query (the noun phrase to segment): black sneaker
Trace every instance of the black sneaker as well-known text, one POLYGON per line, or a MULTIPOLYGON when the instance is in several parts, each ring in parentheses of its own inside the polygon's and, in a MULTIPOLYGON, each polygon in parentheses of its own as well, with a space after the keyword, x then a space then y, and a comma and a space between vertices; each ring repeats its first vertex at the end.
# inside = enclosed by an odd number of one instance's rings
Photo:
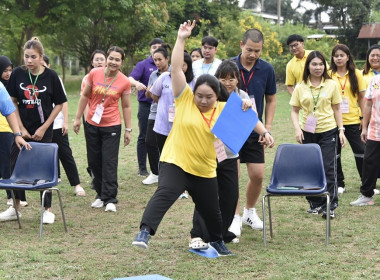
POLYGON ((150 236, 149 232, 148 231, 144 229, 145 230, 142 230, 136 235, 135 239, 132 244, 133 245, 134 245, 141 248, 146 249, 148 248, 148 243, 150 236))
MULTIPOLYGON (((336 216, 335 212, 334 210, 330 210, 330 219, 334 219, 336 216)), ((324 210, 322 216, 322 218, 326 219, 327 214, 327 210, 324 210)))
POLYGON ((315 208, 309 208, 311 209, 307 210, 307 213, 317 215, 323 212, 323 211, 322 207, 317 207, 315 208))
POLYGON ((143 170, 139 170, 138 175, 138 176, 143 177, 145 177, 149 175, 148 171, 145 169, 143 170))
POLYGON ((234 254, 226 248, 224 241, 220 240, 217 241, 208 243, 210 244, 209 245, 215 249, 217 252, 219 257, 220 256, 229 256, 234 254))

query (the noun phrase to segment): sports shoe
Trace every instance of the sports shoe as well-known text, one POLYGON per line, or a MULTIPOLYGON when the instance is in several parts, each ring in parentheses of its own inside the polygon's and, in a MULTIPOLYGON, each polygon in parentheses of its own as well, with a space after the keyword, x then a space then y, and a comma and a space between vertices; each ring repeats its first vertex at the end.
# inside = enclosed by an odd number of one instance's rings
POLYGON ((91 205, 92 208, 102 208, 104 205, 103 200, 102 202, 99 198, 95 200, 91 205))
POLYGON ((12 199, 8 199, 6 204, 9 206, 13 206, 13 199, 11 198, 12 199))
POLYGON ((132 244, 133 245, 134 245, 141 248, 146 249, 148 248, 148 242, 150 238, 150 235, 148 231, 144 229, 145 230, 141 230, 136 236, 132 244))
POLYGON ((224 241, 220 240, 217 241, 208 243, 210 244, 208 245, 212 247, 217 251, 218 256, 229 256, 234 254, 226 248, 224 241))
POLYGON ((231 241, 232 243, 236 244, 240 242, 239 238, 235 237, 237 238, 235 238, 231 241))
POLYGON ((251 226, 252 229, 257 230, 262 230, 263 228, 263 223, 259 217, 258 216, 255 208, 252 208, 248 209, 244 208, 244 212, 242 222, 247 225, 251 226))
POLYGON ((147 178, 142 181, 143 184, 148 185, 158 183, 158 175, 156 175, 152 173, 150 173, 150 174, 147 178))
POLYGON ((138 176, 145 177, 149 175, 148 171, 145 169, 143 170, 139 170, 138 175, 138 176))
MULTIPOLYGON (((334 219, 336 216, 335 212, 334 210, 330 210, 330 219, 334 219)), ((322 218, 326 219, 327 215, 327 210, 323 210, 322 218)))
POLYGON ((241 235, 242 223, 242 219, 240 215, 234 215, 233 221, 232 222, 228 230, 236 235, 236 237, 240 237, 241 235))
POLYGON ((55 214, 54 214, 48 210, 45 210, 43 213, 43 223, 46 224, 53 224, 55 220, 55 214))
POLYGON ((106 205, 105 212, 115 212, 117 211, 116 208, 115 204, 113 203, 109 203, 106 205))
POLYGON ((380 190, 376 189, 373 190, 375 195, 379 195, 380 194, 380 190))
POLYGON ((179 197, 178 199, 188 199, 188 195, 189 196, 187 192, 188 191, 184 191, 179 197))
POLYGON ((363 195, 360 195, 358 199, 350 203, 350 205, 355 206, 367 206, 374 205, 374 202, 373 197, 367 197, 363 195))
POLYGON ((311 208, 307 210, 308 215, 309 214, 312 214, 317 215, 323 212, 323 211, 322 207, 318 207, 314 208, 311 208))
MULTIPOLYGON (((1 213, 0 214, 0 221, 6 221, 17 220, 17 217, 15 208, 12 207, 14 206, 10 206, 8 209, 1 213)), ((19 212, 18 211, 19 217, 21 217, 21 213, 19 212)))
POLYGON ((338 194, 343 194, 345 192, 345 188, 343 187, 338 187, 338 194))
POLYGON ((20 201, 21 208, 22 207, 27 207, 28 206, 28 202, 26 201, 20 201))

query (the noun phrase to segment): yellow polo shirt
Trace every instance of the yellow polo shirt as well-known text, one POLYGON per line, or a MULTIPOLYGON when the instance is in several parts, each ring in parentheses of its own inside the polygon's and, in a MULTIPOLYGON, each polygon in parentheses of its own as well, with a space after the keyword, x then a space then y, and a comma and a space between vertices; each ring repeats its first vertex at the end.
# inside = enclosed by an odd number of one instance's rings
POLYGON ((367 89, 369 85, 370 80, 375 76, 376 76, 372 68, 371 68, 368 73, 364 75, 362 71, 361 72, 363 76, 365 83, 365 88, 367 89))
MULTIPOLYGON (((172 128, 165 143, 161 156, 160 161, 171 163, 177 165, 186 172, 199 177, 212 178, 216 177, 216 169, 217 165, 216 154, 214 146, 215 137, 204 119, 201 113, 194 102, 194 95, 189 86, 187 84, 184 90, 179 97, 175 98, 176 113, 172 128)), ((216 120, 225 106, 225 102, 216 102, 214 115, 214 108, 203 114, 206 119, 210 120, 213 114, 210 127, 212 128, 216 120)))
MULTIPOLYGON (((359 124, 360 122, 360 116, 362 115, 361 110, 358 103, 358 95, 355 96, 352 91, 348 73, 348 70, 342 78, 337 72, 333 73, 332 74, 332 70, 329 70, 328 73, 337 84, 343 99, 344 98, 348 98, 349 102, 349 113, 343 113, 342 116, 344 125, 359 124), (343 92, 344 89, 344 94, 343 92)), ((355 72, 358 82, 359 92, 366 90, 366 84, 361 71, 356 68, 355 72)))
POLYGON ((0 132, 11 132, 12 134, 12 131, 5 117, 0 113, 0 132))
POLYGON ((311 51, 312 50, 305 50, 304 56, 300 59, 295 56, 287 63, 286 70, 286 78, 285 85, 290 86, 294 86, 302 81, 303 77, 303 74, 306 60, 311 51))
POLYGON ((303 114, 301 128, 304 129, 308 115, 313 113, 314 103, 313 95, 316 100, 319 93, 319 97, 315 113, 315 117, 318 118, 315 133, 320 133, 325 132, 337 127, 332 106, 333 105, 341 103, 342 99, 337 83, 333 79, 322 80, 321 84, 317 87, 312 86, 309 79, 308 79, 307 83, 302 82, 296 85, 289 104, 303 109, 303 114))

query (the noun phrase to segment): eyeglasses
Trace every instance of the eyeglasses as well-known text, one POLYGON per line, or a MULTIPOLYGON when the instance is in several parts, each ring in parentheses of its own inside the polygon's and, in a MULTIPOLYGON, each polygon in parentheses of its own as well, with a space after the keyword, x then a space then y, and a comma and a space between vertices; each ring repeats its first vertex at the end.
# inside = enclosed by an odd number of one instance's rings
POLYGON ((298 48, 299 44, 298 42, 290 45, 289 46, 290 49, 297 48, 298 48))
POLYGON ((227 83, 233 83, 237 81, 237 79, 235 78, 230 79, 226 80, 228 79, 220 79, 220 82, 224 84, 227 83))

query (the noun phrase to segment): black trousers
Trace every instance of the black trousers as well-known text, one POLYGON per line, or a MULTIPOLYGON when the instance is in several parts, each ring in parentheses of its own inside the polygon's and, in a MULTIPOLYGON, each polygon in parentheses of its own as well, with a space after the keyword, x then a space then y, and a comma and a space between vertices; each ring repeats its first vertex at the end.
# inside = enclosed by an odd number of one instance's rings
POLYGON ((87 149, 87 154, 89 166, 94 176, 93 182, 93 186, 97 194, 96 198, 100 198, 105 204, 118 202, 116 198, 118 190, 117 172, 118 164, 118 157, 121 132, 121 125, 117 125, 108 127, 98 127, 87 123, 87 127, 85 133, 87 149))
MULTIPOLYGON (((13 171, 18 156, 20 151, 16 144, 14 143, 13 142, 11 153, 11 170, 13 171)), ((44 205, 44 207, 46 207, 50 208, 52 204, 52 194, 51 192, 47 192, 45 196, 44 205)), ((18 191, 14 191, 14 194, 16 199, 20 199, 22 201, 26 201, 26 194, 24 190, 20 190, 18 191)), ((52 141, 52 133, 45 133, 45 134, 41 140, 37 142, 46 143, 51 143, 52 141)), ((41 191, 40 194, 41 200, 43 191, 41 191)), ((32 140, 27 140, 28 142, 32 140)))
MULTIPOLYGON (((223 239, 227 243, 232 241, 237 236, 228 230, 233 220, 239 196, 238 166, 238 158, 233 159, 227 159, 218 164, 217 169, 217 175, 219 198, 219 205, 221 212, 223 225, 222 229, 223 239)), ((193 227, 190 233, 192 238, 201 237, 204 242, 210 242, 210 237, 207 230, 207 226, 204 220, 197 210, 195 208, 193 218, 193 227)))
POLYGON ((148 158, 151 171, 154 175, 158 175, 158 170, 160 153, 157 145, 156 134, 153 130, 154 124, 155 124, 155 120, 151 120, 149 119, 147 124, 147 128, 145 141, 148 158))
POLYGON ((205 221, 208 232, 210 236, 210 241, 222 240, 222 220, 218 198, 218 186, 216 178, 205 178, 196 176, 186 172, 176 165, 164 162, 160 162, 159 178, 158 187, 156 191, 148 203, 144 212, 140 226, 140 228, 149 228, 151 236, 155 234, 159 225, 165 214, 172 205, 178 198, 180 194, 187 190, 192 197, 196 209, 205 221))
MULTIPOLYGON (((365 145, 361 140, 361 131, 359 128, 359 124, 355 124, 353 125, 344 125, 345 129, 345 135, 350 145, 353 152, 359 176, 362 178, 363 160, 364 155, 365 145)), ((337 181, 338 187, 345 187, 344 178, 344 174, 342 169, 341 160, 341 146, 340 141, 338 141, 337 160, 337 181)))
POLYGON ((161 154, 165 143, 168 136, 157 133, 155 133, 156 135, 157 147, 158 145, 159 153, 161 154))
MULTIPOLYGON (((11 176, 11 150, 14 139, 13 133, 9 132, 0 132, 0 178, 7 179, 11 176)), ((7 190, 6 192, 7 194, 7 199, 11 199, 11 192, 7 190)))
POLYGON ((360 191, 363 195, 367 197, 371 197, 375 194, 373 190, 376 188, 376 183, 378 176, 380 172, 380 141, 367 140, 366 145, 364 156, 363 164, 362 179, 362 185, 360 191))
MULTIPOLYGON (((327 184, 327 190, 330 194, 331 207, 329 208, 332 210, 336 209, 338 206, 337 179, 336 174, 337 174, 336 167, 337 143, 339 139, 337 131, 337 127, 333 129, 322 133, 317 133, 313 134, 305 131, 303 131, 304 139, 303 143, 315 143, 319 145, 321 149, 324 168, 327 184)), ((326 207, 326 199, 322 197, 307 197, 311 208, 321 207, 325 209, 326 207)))
MULTIPOLYGON (((62 135, 62 129, 54 129, 53 132, 53 138, 52 142, 58 144, 58 153, 59 161, 61 161, 62 165, 64 169, 71 186, 75 186, 80 184, 79 176, 76 164, 72 154, 72 151, 69 144, 69 140, 68 135, 62 135)), ((59 162, 58 163, 58 175, 60 178, 60 171, 59 162)))
POLYGON ((146 135, 148 122, 148 118, 149 116, 151 103, 145 102, 139 102, 138 113, 137 118, 138 116, 139 136, 138 134, 137 145, 137 155, 139 170, 146 170, 146 164, 147 152, 145 142, 146 135))

